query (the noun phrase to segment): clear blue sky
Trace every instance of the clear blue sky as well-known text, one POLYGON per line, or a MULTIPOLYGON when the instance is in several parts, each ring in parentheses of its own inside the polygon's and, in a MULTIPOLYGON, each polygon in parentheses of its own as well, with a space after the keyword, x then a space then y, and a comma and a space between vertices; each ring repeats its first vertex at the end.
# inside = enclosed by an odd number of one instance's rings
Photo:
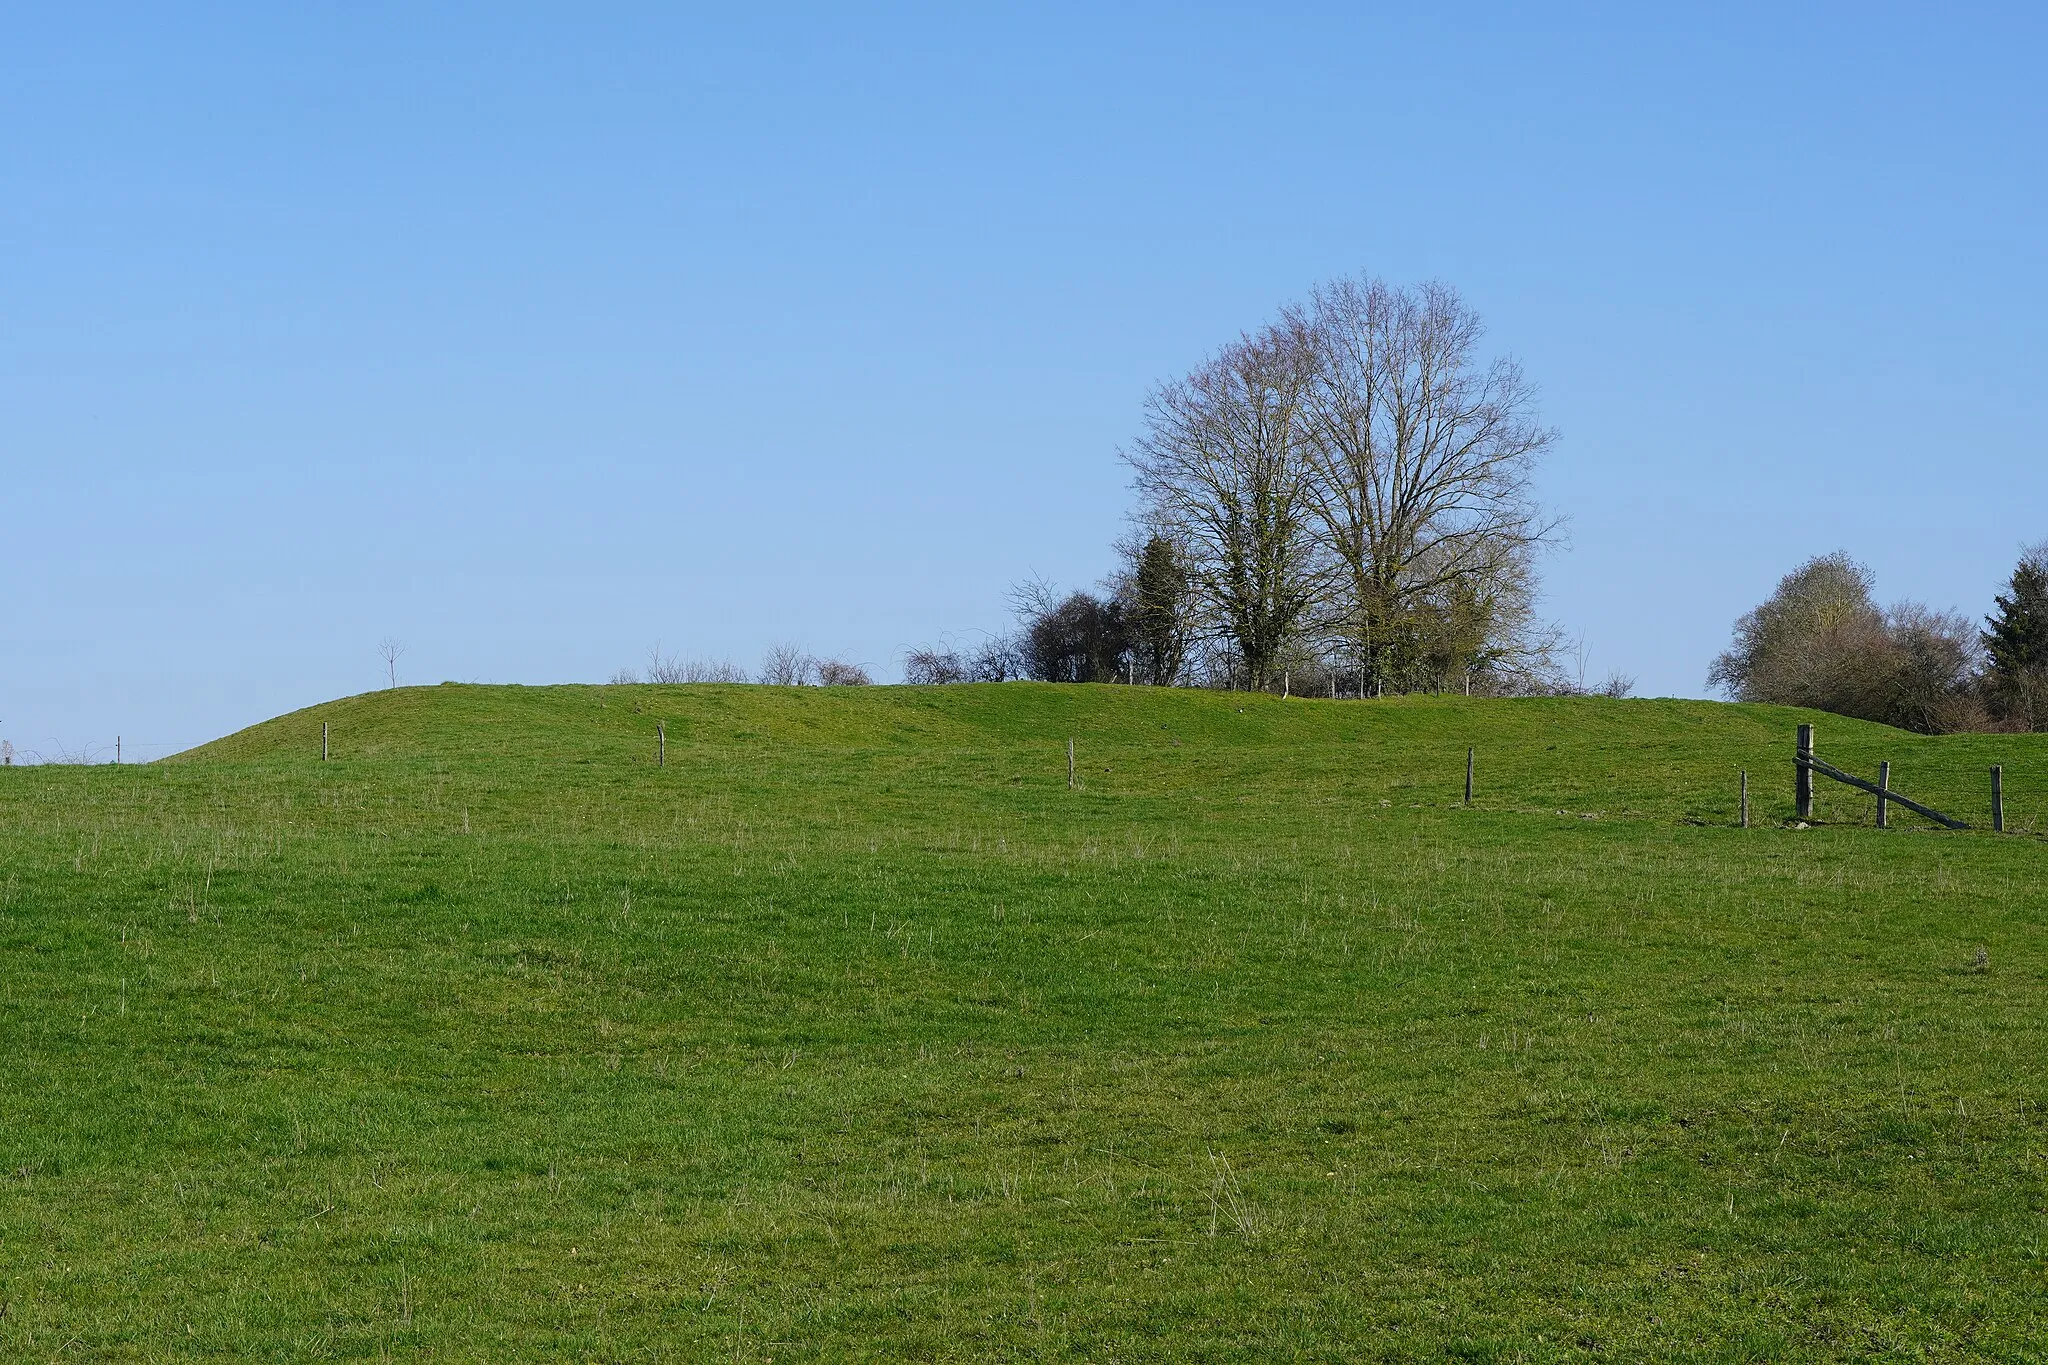
POLYGON ((112 745, 151 757, 293 707, 382 684, 379 638, 404 639, 403 682, 601 680, 650 648, 754 662, 785 638, 896 675, 904 646, 1005 624, 1005 588, 1031 572, 1076 585, 1103 574, 1130 499, 1115 450, 1134 433, 1146 389, 1321 279, 1351 271, 1456 284, 1538 383, 1562 439, 1542 487, 1574 527, 1547 571, 1548 613, 1588 638, 1591 674, 1636 673, 1642 692, 1696 694, 1732 620, 1805 555, 1844 547, 1876 568, 1881 593, 1982 614, 2021 542, 2048 536, 2048 250, 2044 250, 2044 12, 2037 6, 1192 7, 948 8, 348 6, 16 6, 0 46, 0 734, 28 751, 112 745))

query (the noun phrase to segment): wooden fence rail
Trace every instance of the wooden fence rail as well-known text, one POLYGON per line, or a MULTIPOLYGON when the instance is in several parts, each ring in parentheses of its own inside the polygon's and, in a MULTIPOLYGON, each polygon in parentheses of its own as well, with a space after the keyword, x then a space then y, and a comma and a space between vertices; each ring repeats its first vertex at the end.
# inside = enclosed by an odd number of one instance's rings
POLYGON ((1839 769, 1816 757, 1813 745, 1814 727, 1808 723, 1798 726, 1797 752, 1795 758, 1795 794, 1799 818, 1811 820, 1813 800, 1812 777, 1815 773, 1870 793, 1878 798, 1878 823, 1880 828, 1886 826, 1888 805, 1897 804, 1950 829, 1965 830, 1971 828, 1968 824, 1900 795, 1889 787, 1889 762, 1880 765, 1880 780, 1874 783, 1839 769))

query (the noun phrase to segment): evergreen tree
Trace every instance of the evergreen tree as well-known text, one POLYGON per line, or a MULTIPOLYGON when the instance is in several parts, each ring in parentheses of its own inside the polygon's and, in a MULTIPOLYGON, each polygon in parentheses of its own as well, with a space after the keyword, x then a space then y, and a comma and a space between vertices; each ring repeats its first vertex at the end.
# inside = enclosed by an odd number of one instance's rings
POLYGON ((1989 683, 1993 698, 2007 717, 2037 729, 2048 716, 2048 543, 2028 551, 2016 567, 2009 584, 2009 593, 1995 596, 1996 613, 1987 619, 1983 640, 1991 662, 1989 683))
POLYGON ((1185 562, 1172 540, 1156 533, 1148 539, 1140 553, 1132 583, 1131 623, 1145 680, 1158 685, 1170 685, 1179 680, 1187 653, 1192 592, 1185 562))

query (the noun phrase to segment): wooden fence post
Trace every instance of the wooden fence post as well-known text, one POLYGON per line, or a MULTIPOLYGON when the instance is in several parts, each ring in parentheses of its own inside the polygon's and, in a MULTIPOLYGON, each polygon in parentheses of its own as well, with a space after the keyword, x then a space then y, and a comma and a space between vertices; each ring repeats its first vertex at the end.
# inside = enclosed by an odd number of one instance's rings
MULTIPOLYGON (((1795 786, 1795 801, 1797 818, 1801 820, 1811 820, 1813 812, 1813 781, 1811 769, 1802 761, 1796 763, 1795 786)), ((1797 755, 1799 760, 1810 760, 1814 753, 1814 725, 1802 724, 1797 727, 1797 755)))
POLYGON ((322 721, 321 736, 322 759, 323 763, 329 761, 329 727, 327 722, 322 721))
POLYGON ((1469 807, 1473 798, 1473 785, 1475 749, 1468 747, 1467 761, 1465 771, 1464 801, 1469 807))
POLYGON ((1879 761, 1877 803, 1877 827, 1883 829, 1888 827, 1888 804, 1890 769, 1890 761, 1879 761))
POLYGON ((1747 829, 1750 823, 1749 796, 1746 769, 1740 771, 1740 828, 1747 829))
POLYGON ((665 768, 665 722, 657 721, 658 754, 657 767, 665 768))
POLYGON ((1992 815, 1993 831, 2002 833, 2004 829, 2004 818, 2002 784, 2002 765, 1992 765, 1991 769, 1992 815))
POLYGON ((1074 740, 1070 737, 1067 743, 1067 774, 1069 791, 1074 789, 1076 781, 1075 774, 1075 757, 1074 740))

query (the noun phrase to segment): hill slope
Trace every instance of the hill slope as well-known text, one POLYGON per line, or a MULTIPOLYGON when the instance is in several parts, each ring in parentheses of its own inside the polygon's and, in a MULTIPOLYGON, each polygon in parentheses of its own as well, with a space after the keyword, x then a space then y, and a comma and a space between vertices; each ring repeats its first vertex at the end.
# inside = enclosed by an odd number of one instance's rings
MULTIPOLYGON (((1800 722, 1816 723, 1824 757, 1872 777, 1879 758, 1893 762, 1895 787, 1974 823, 1988 823, 1988 764, 2004 763, 2008 806, 2015 812, 2048 812, 2048 735, 1925 738, 1870 723, 1789 708, 1678 700, 1397 698, 1363 703, 1168 689, 1013 684, 930 688, 769 688, 749 686, 565 686, 534 688, 448 684, 369 693, 282 716, 178 756, 170 762, 308 762, 318 757, 323 721, 336 760, 644 767, 655 762, 658 723, 678 771, 758 753, 820 765, 926 766, 978 756, 1035 785, 1065 778, 1065 740, 1076 739, 1084 787, 1101 794, 1140 795, 1183 791, 1248 797, 1258 790, 1436 804, 1461 798, 1466 748, 1476 748, 1479 807, 1726 821, 1737 815, 1739 770, 1750 771, 1757 819, 1790 818, 1792 733, 1800 722)), ((1870 821, 1871 798, 1822 781, 1820 817, 1831 822, 1870 821)))
MULTIPOLYGON (((1787 830, 1792 711, 1683 702, 1315 702, 1140 689, 1007 686, 933 689, 420 688, 355 697, 277 719, 156 766, 0 771, 0 1356, 99 1359, 1580 1359, 2029 1358, 2048 1352, 2039 1299, 2048 1010, 2040 838, 1869 827, 1868 799, 1828 792, 1820 828, 1787 830), (1732 829, 1739 767, 1753 772, 1759 828, 1732 829), (1478 749, 1479 799, 1460 804, 1466 746, 1478 749)), ((1981 819, 1984 765, 2006 763, 2015 826, 2048 813, 2041 737, 1928 740, 1819 716, 1822 753, 1861 771, 1889 757, 1901 789, 1981 819)))

